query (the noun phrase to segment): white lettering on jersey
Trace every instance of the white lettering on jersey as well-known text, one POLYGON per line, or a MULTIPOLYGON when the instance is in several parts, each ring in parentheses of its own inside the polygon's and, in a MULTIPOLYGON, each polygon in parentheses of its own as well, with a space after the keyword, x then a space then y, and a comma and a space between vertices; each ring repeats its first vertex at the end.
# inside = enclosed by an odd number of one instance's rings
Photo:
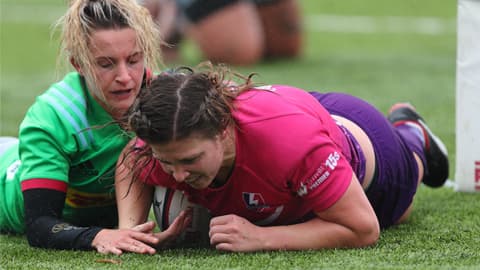
POLYGON ((340 153, 336 152, 330 153, 325 162, 318 167, 314 174, 303 183, 300 184, 300 188, 296 191, 299 196, 305 196, 310 190, 314 190, 316 188, 326 180, 329 179, 328 178, 337 166, 340 158, 340 153))
POLYGON ((19 160, 17 160, 8 167, 6 173, 6 181, 12 181, 14 178, 21 164, 21 161, 19 160))
POLYGON ((319 178, 310 186, 309 190, 313 190, 314 189, 320 185, 322 183, 330 176, 330 172, 328 171, 327 171, 319 178))
POLYGON ((331 153, 325 163, 325 165, 329 167, 331 169, 329 170, 334 170, 338 163, 338 161, 340 158, 340 157, 339 153, 335 151, 334 153, 331 153))

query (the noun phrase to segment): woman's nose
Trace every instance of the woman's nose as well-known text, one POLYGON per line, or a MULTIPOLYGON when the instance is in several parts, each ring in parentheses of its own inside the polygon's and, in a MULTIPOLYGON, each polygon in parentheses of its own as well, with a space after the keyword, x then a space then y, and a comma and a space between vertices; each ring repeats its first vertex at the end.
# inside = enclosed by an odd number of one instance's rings
POLYGON ((177 182, 184 182, 185 180, 190 174, 188 171, 179 166, 175 166, 172 171, 172 175, 177 182))
POLYGON ((124 84, 128 83, 131 79, 128 66, 125 64, 120 63, 117 68, 117 71, 116 80, 120 83, 124 84))

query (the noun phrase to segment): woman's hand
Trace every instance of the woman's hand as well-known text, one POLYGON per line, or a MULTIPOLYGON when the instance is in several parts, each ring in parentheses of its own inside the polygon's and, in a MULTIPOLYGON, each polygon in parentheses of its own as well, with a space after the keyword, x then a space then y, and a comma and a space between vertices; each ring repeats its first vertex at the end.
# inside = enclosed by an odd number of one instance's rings
POLYGON ((261 234, 259 231, 261 227, 254 225, 244 218, 232 214, 230 215, 220 216, 212 218, 210 222, 210 230, 209 234, 210 238, 210 244, 214 246, 218 250, 229 251, 244 252, 262 250, 263 248, 263 242, 260 238, 261 234))
POLYGON ((143 254, 152 254, 156 253, 156 249, 153 247, 167 247, 183 232, 184 232, 191 222, 192 216, 192 212, 190 208, 181 212, 179 216, 174 221, 165 231, 154 233, 153 230, 156 226, 155 222, 151 221, 138 225, 130 229, 105 229, 100 231, 96 236, 92 242, 93 247, 99 252, 105 254, 111 253, 117 255, 121 255, 124 251, 143 254))
POLYGON ((155 237, 152 230, 156 227, 154 221, 150 221, 136 226, 131 229, 103 229, 96 235, 92 242, 92 246, 99 252, 103 254, 107 254, 111 253, 116 255, 120 255, 125 251, 144 254, 153 254, 157 251, 152 246, 158 245, 159 238, 155 237))
POLYGON ((187 228, 190 224, 192 220, 192 209, 188 207, 188 209, 181 211, 179 215, 174 220, 166 230, 154 234, 158 241, 157 247, 162 248, 166 248, 170 246, 187 228))
POLYGON ((376 215, 365 194, 358 180, 353 176, 349 186, 341 198, 326 210, 316 213, 317 216, 306 221, 289 225, 268 226, 262 227, 256 225, 241 217, 234 215, 228 215, 212 218, 210 224, 210 243, 218 250, 242 252, 268 250, 299 250, 333 248, 359 248, 373 245, 379 240, 380 228, 376 215))

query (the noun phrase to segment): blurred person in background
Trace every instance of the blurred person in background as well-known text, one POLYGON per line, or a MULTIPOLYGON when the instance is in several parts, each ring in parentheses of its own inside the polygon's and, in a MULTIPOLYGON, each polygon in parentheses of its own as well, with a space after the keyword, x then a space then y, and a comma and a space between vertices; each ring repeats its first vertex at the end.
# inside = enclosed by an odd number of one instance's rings
POLYGON ((165 40, 170 46, 162 44, 163 51, 166 61, 175 61, 178 57, 178 46, 183 38, 191 38, 198 47, 205 58, 213 62, 227 63, 233 65, 250 65, 266 59, 298 57, 302 51, 303 36, 301 11, 298 1, 294 0, 211 0, 207 1, 197 0, 137 0, 148 8, 154 19, 159 24, 165 40))

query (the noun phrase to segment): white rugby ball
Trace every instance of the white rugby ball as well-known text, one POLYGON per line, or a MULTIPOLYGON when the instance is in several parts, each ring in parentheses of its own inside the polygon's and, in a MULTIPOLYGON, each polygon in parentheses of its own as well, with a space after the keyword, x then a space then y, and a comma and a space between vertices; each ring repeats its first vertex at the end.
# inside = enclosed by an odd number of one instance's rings
POLYGON ((181 212, 189 207, 192 208, 192 220, 185 232, 181 234, 175 243, 175 246, 183 247, 208 246, 209 242, 209 228, 210 216, 209 211, 205 208, 189 201, 182 191, 158 186, 155 189, 152 207, 158 227, 162 231, 166 230, 169 226, 181 212))

